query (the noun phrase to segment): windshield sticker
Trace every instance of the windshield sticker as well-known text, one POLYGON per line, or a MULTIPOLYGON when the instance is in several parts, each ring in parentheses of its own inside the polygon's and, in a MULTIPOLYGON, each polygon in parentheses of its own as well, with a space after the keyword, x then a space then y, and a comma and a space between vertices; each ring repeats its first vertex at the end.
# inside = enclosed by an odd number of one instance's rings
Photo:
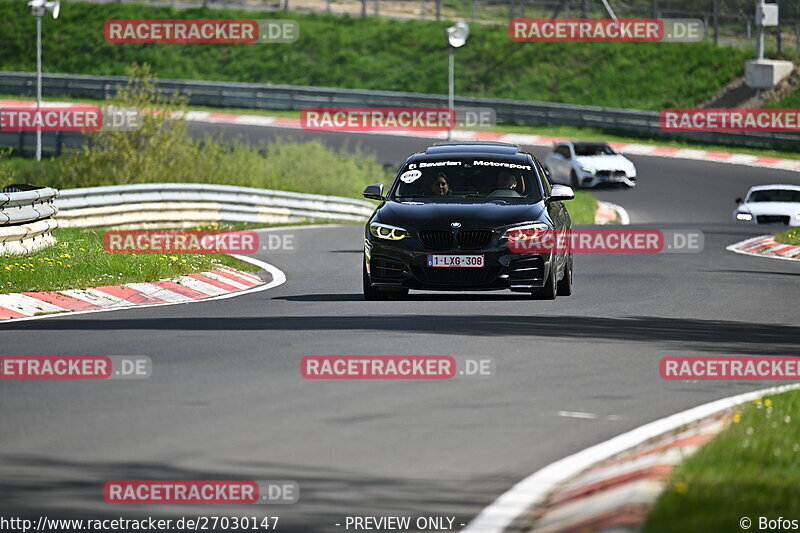
POLYGON ((412 183, 422 176, 422 172, 418 170, 409 170, 401 175, 400 178, 401 181, 408 184, 412 183))
POLYGON ((473 161, 473 165, 478 166, 486 166, 501 167, 517 169, 532 170, 530 166, 504 162, 488 161, 483 161, 477 160, 473 161))
POLYGON ((435 162, 419 162, 419 168, 435 167, 444 166, 461 166, 462 162, 460 161, 439 161, 435 162))

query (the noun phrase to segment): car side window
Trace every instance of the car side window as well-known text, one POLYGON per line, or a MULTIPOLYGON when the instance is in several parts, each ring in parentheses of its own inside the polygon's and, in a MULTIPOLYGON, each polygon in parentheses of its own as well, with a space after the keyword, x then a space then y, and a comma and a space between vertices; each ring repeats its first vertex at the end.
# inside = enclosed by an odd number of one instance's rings
POLYGON ((569 158, 570 156, 570 150, 568 146, 564 145, 559 145, 556 149, 557 154, 558 153, 565 158, 569 158))
POLYGON ((549 196, 551 192, 552 187, 548 177, 547 176, 539 161, 537 159, 536 166, 538 175, 541 177, 542 186, 544 190, 544 195, 549 196))

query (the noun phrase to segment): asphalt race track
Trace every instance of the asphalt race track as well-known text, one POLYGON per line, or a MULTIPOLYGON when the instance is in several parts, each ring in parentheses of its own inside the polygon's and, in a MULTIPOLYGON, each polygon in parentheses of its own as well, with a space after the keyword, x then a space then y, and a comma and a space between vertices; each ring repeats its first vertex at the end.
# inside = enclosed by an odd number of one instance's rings
MULTIPOLYGON (((144 381, 5 381, 0 386, 0 516, 121 517, 277 514, 280 532, 334 532, 347 515, 449 515, 464 524, 518 480, 556 460, 648 422, 715 399, 770 385, 765 382, 667 382, 658 377, 658 359, 670 355, 794 355, 800 334, 796 311, 800 267, 796 263, 738 255, 723 250, 729 244, 770 230, 737 226, 729 221, 734 199, 756 183, 800 183, 800 174, 724 164, 632 156, 639 170, 639 186, 632 190, 604 190, 597 196, 627 207, 633 223, 666 229, 691 228, 705 232, 705 251, 698 254, 582 254, 575 257, 575 294, 552 302, 534 301, 513 293, 412 293, 408 301, 365 302, 361 296, 362 227, 350 226, 280 230, 294 235, 296 251, 256 255, 285 272, 288 282, 273 289, 226 300, 0 324, 2 352, 17 355, 149 355, 154 362, 153 377, 144 381), (300 483, 300 502, 284 506, 214 507, 113 506, 103 503, 102 484, 115 479, 286 479, 300 483), (495 358, 496 376, 442 381, 311 381, 299 376, 300 357, 320 355, 445 355, 495 358), (596 418, 574 418, 563 412, 593 413, 596 418)), ((356 134, 348 139, 390 164, 427 145, 427 140, 356 134)), ((260 141, 288 131, 225 126, 225 132, 260 141)), ((340 134, 321 135, 336 146, 349 136, 340 134)))

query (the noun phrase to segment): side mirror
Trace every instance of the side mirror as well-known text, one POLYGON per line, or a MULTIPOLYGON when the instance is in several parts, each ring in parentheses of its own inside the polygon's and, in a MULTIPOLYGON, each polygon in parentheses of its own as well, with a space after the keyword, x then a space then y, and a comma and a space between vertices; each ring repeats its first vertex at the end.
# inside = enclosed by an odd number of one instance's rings
POLYGON ((563 185, 553 185, 550 196, 547 199, 548 202, 557 201, 562 201, 574 199, 575 195, 573 189, 567 186, 563 185))
POLYGON ((366 198, 376 200, 383 200, 383 184, 373 184, 367 186, 362 194, 366 198))
POLYGON ((737 204, 742 204, 743 202, 743 200, 740 196, 738 199, 737 197, 735 201, 736 203, 737 204))

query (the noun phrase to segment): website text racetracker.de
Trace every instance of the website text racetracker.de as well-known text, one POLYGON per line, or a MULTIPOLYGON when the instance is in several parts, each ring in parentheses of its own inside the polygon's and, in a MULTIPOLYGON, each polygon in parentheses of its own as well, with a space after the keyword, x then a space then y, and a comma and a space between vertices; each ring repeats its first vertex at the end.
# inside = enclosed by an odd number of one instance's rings
POLYGON ((229 531, 277 531, 279 518, 274 516, 253 516, 244 517, 230 516, 198 516, 167 519, 149 517, 138 519, 119 518, 107 519, 58 519, 41 516, 34 520, 20 517, 0 517, 0 532, 20 532, 37 531, 46 532, 79 531, 99 532, 110 531, 134 531, 141 532, 164 531, 215 531, 219 529, 229 531))
POLYGON ((524 228, 512 229, 508 231, 508 247, 511 252, 520 253, 546 253, 556 251, 580 253, 700 253, 704 247, 704 236, 700 230, 609 229, 573 229, 564 231, 547 229, 524 228))

